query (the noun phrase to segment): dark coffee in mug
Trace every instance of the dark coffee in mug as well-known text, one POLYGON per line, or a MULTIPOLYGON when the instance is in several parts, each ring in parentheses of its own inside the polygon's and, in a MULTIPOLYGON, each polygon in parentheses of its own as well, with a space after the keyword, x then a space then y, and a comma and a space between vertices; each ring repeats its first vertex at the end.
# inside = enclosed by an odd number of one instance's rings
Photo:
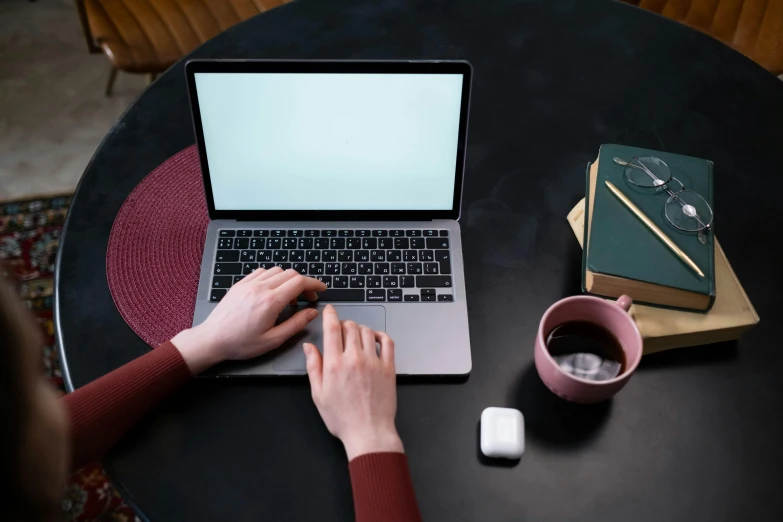
POLYGON ((572 321, 556 326, 549 334, 546 339, 546 348, 561 370, 569 374, 582 379, 594 381, 603 381, 615 378, 624 371, 626 364, 625 352, 619 340, 607 329, 594 323, 582 321, 572 321))

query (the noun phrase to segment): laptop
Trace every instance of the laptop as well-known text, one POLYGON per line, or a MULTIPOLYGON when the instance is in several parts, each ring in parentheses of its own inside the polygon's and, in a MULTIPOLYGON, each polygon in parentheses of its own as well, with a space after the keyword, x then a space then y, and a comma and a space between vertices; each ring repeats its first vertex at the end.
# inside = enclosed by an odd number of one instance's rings
MULTIPOLYGON (((251 61, 193 60, 186 63, 186 75, 210 221, 206 234, 193 325, 202 323, 234 284, 253 271, 277 266, 319 279, 328 286, 315 305, 302 301, 298 307, 334 305, 341 319, 348 319, 388 333, 395 341, 396 371, 402 375, 466 375, 472 369, 459 223, 472 70, 469 63, 458 61, 251 61)), ((315 320, 300 334, 275 351, 250 361, 225 363, 213 369, 212 375, 223 376, 306 374, 302 343, 308 341, 323 349, 320 318, 315 320)))

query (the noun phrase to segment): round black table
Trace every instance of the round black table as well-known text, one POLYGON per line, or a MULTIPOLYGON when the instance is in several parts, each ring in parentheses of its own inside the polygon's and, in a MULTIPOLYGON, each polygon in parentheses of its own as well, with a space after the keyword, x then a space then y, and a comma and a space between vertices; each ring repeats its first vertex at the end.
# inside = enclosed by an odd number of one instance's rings
MULTIPOLYGON (((746 58, 704 35, 634 7, 608 1, 369 1, 358 3, 300 0, 231 28, 191 54, 200 58, 468 59, 475 67, 462 216, 473 367, 468 381, 417 381, 400 383, 398 425, 407 451, 421 510, 426 521, 699 520, 780 520, 783 515, 783 423, 783 348, 777 319, 783 279, 777 242, 783 225, 780 149, 783 145, 783 83, 746 58), (576 407, 557 401, 543 387, 532 365, 533 339, 540 316, 554 300, 580 292, 580 249, 565 216, 584 193, 584 169, 603 143, 621 143, 708 158, 714 160, 716 229, 719 240, 763 321, 740 341, 648 356, 623 392, 602 406, 576 407), (476 437, 480 412, 487 406, 518 407, 527 419, 527 449, 516 465, 498 465, 481 458, 476 437)), ((126 499, 152 521, 262 521, 295 520, 346 521, 353 517, 349 477, 341 445, 328 434, 312 405, 306 379, 196 380, 133 429, 105 462, 126 499)), ((113 304, 104 274, 106 248, 112 222, 126 196, 152 168, 194 141, 181 62, 147 89, 111 130, 85 172, 69 214, 60 256, 57 290, 57 326, 67 381, 77 388, 150 350, 125 324, 113 304)))

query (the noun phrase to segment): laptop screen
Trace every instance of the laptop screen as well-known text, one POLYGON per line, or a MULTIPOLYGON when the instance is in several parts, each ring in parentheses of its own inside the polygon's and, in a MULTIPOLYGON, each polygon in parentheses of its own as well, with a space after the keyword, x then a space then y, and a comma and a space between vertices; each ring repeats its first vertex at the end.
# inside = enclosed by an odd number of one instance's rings
POLYGON ((423 74, 196 72, 193 77, 215 210, 312 211, 376 211, 452 210, 455 194, 463 83, 463 74, 423 74))

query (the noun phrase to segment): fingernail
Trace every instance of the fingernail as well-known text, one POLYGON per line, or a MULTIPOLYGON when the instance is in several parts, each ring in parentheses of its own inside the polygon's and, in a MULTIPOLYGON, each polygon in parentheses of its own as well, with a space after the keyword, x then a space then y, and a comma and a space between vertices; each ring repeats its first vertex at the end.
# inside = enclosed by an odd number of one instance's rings
POLYGON ((312 320, 316 318, 318 315, 318 314, 317 310, 313 309, 312 309, 307 312, 307 318, 308 320, 312 320))
POLYGON ((305 355, 309 357, 312 349, 312 345, 308 343, 304 343, 303 346, 303 348, 305 355))

